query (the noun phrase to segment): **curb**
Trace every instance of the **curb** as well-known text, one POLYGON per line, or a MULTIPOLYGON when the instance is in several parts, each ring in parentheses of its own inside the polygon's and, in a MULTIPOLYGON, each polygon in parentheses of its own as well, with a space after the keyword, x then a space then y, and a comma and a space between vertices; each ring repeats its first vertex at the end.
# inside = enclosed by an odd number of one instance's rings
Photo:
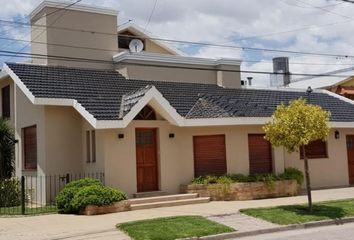
POLYGON ((292 230, 305 229, 334 225, 342 225, 346 223, 354 223, 354 216, 349 218, 337 219, 312 222, 301 224, 297 224, 272 228, 256 230, 252 231, 242 232, 234 232, 200 237, 184 238, 179 240, 223 240, 240 237, 246 237, 259 235, 264 234, 280 232, 288 231, 292 230))

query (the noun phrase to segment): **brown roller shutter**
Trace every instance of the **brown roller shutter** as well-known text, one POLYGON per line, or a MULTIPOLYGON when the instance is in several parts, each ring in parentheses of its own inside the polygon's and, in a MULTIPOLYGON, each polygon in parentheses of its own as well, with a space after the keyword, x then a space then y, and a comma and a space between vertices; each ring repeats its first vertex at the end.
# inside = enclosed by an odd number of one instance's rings
POLYGON ((194 136, 193 140, 194 142, 194 165, 195 177, 209 175, 221 175, 226 174, 227 171, 226 160, 225 135, 214 135, 210 136, 194 136))
POLYGON ((7 87, 2 88, 2 117, 7 119, 10 118, 10 86, 5 86, 7 87))
POLYGON ((31 126, 33 127, 28 127, 23 129, 23 133, 24 137, 23 141, 24 143, 24 166, 25 170, 33 170, 37 169, 37 141, 36 126, 31 126))
POLYGON ((248 137, 249 152, 250 174, 271 173, 273 169, 272 159, 271 144, 265 139, 264 138, 265 134, 249 134, 248 137))

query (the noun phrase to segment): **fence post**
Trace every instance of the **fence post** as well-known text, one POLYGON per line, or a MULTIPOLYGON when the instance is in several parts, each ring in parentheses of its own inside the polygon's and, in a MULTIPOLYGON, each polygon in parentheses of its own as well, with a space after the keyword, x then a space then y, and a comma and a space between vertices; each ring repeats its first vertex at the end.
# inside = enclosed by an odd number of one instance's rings
POLYGON ((21 214, 24 215, 25 215, 25 176, 21 176, 21 214))
POLYGON ((68 172, 66 175, 66 183, 67 185, 70 181, 70 174, 68 172))

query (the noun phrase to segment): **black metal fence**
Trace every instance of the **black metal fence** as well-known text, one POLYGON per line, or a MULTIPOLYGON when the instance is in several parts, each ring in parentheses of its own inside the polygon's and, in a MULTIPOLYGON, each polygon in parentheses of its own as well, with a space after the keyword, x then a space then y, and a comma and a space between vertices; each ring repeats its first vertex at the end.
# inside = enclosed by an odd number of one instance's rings
POLYGON ((104 173, 82 173, 78 174, 61 174, 45 176, 23 176, 19 178, 15 177, 8 179, 0 179, 0 216, 25 215, 32 215, 48 213, 52 213, 57 211, 55 199, 57 195, 69 182, 85 178, 91 178, 100 180, 104 185, 104 173))

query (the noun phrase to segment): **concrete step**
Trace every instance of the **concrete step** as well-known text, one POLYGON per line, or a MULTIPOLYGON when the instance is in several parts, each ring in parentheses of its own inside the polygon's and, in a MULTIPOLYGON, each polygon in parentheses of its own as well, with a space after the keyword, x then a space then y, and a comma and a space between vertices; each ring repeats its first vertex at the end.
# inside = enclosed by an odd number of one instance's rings
POLYGON ((139 204, 132 204, 131 206, 131 210, 136 210, 147 209, 165 207, 169 207, 176 206, 194 204, 207 203, 211 200, 210 199, 209 197, 203 197, 198 198, 186 199, 169 201, 155 202, 139 204))
POLYGON ((187 199, 193 199, 198 197, 198 195, 197 193, 193 193, 191 194, 183 194, 169 195, 153 197, 140 198, 136 198, 132 199, 129 200, 131 204, 140 204, 158 202, 171 201, 187 199))
POLYGON ((136 198, 141 198, 154 197, 167 195, 167 193, 163 191, 154 191, 150 192, 142 192, 133 194, 133 197, 136 198))

